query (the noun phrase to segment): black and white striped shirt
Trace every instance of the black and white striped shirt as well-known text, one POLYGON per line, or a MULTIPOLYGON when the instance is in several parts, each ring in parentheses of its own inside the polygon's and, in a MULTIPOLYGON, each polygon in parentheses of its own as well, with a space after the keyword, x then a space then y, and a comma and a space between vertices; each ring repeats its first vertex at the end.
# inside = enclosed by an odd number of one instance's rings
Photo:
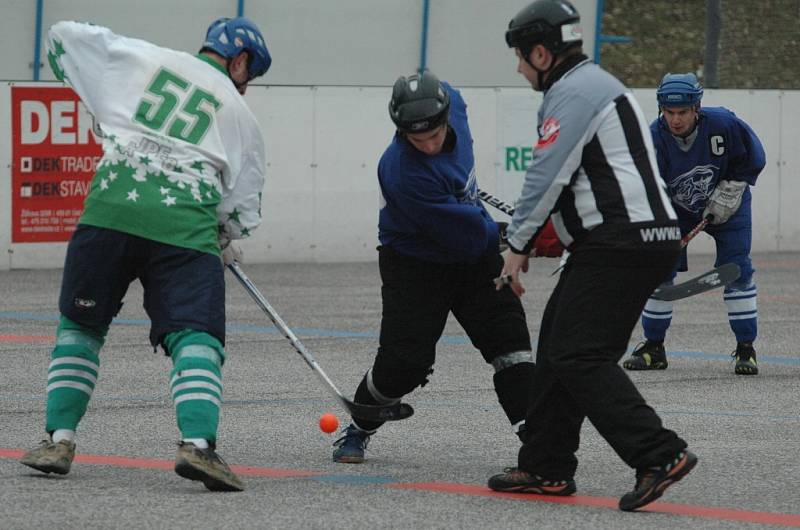
POLYGON ((526 174, 521 194, 516 204, 516 211, 508 230, 510 244, 517 250, 523 249, 545 223, 551 214, 557 234, 567 249, 573 252, 592 232, 594 243, 606 241, 609 247, 642 245, 674 242, 681 238, 664 181, 660 177, 649 127, 637 102, 623 84, 586 58, 564 73, 546 92, 538 114, 539 139, 533 153, 533 162, 526 174))

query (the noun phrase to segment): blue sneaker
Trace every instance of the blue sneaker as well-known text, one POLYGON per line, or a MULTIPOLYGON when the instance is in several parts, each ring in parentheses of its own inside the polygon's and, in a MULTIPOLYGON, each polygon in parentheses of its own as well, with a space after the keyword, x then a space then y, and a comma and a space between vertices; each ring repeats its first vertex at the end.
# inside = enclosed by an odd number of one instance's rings
POLYGON ((352 423, 343 431, 344 435, 333 443, 333 446, 338 448, 333 452, 333 461, 339 463, 362 463, 364 460, 364 453, 370 438, 370 434, 358 428, 352 423))

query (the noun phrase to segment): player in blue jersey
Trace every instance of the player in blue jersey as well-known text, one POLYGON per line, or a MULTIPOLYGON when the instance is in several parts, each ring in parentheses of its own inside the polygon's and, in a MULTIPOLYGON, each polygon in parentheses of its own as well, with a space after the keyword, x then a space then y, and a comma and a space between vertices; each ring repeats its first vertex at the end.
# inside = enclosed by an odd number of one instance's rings
MULTIPOLYGON (((753 343, 757 335, 757 292, 750 255, 752 231, 751 200, 750 186, 754 185, 765 164, 765 153, 760 141, 751 128, 731 111, 723 107, 701 107, 703 89, 694 74, 666 74, 657 90, 660 115, 651 125, 659 169, 668 186, 668 190, 678 216, 682 233, 687 233, 705 217, 712 216, 706 231, 716 242, 716 266, 734 262, 742 269, 740 278, 723 291, 730 325, 738 344, 733 352, 736 374, 747 375, 759 374, 753 343)), ((641 317, 645 340, 622 365, 628 370, 645 370, 666 369, 668 364, 663 343, 672 318, 672 302, 649 298, 641 317)), ((668 283, 672 283, 678 271, 687 271, 687 256, 685 249, 668 283)))
MULTIPOLYGON (((380 160, 378 170, 381 199, 379 218, 379 263, 383 309, 378 353, 371 368, 366 372, 355 393, 354 402, 369 405, 393 403, 428 382, 435 360, 435 348, 451 311, 488 364, 494 366, 494 385, 500 404, 515 430, 522 431, 535 366, 523 306, 509 288, 496 291, 492 280, 498 276, 504 263, 499 251, 500 228, 478 200, 475 165, 465 103, 460 93, 428 71, 398 79, 394 85, 388 112, 398 130, 380 160)), ((335 444, 334 462, 361 463, 368 440, 382 424, 355 418, 335 444)))

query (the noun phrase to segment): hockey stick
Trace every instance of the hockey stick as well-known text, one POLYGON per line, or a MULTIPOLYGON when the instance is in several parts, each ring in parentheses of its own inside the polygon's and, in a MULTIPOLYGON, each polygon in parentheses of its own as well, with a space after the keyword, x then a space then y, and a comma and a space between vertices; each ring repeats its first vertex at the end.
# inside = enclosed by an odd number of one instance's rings
POLYGON ((705 218, 681 239, 681 248, 686 247, 691 240, 702 231, 703 231, 708 224, 713 218, 713 214, 708 214, 705 218))
POLYGON ((513 206, 490 194, 484 191, 479 189, 478 192, 478 196, 481 200, 503 212, 510 216, 513 216, 515 209, 513 206))
MULTIPOLYGON (((507 203, 483 190, 479 189, 478 192, 478 196, 481 200, 503 212, 510 216, 514 216, 515 209, 513 206, 507 203)), ((496 286, 510 285, 512 281, 510 274, 493 279, 496 286)), ((566 257, 562 257, 560 266, 554 270, 551 274, 551 277, 561 270, 566 262, 566 257)), ((564 250, 564 254, 568 254, 566 250, 564 250)), ((501 252, 503 251, 501 247, 501 252)))
POLYGON ((245 274, 236 262, 227 266, 257 304, 267 315, 279 330, 291 343, 294 348, 303 358, 308 365, 320 378, 335 397, 353 417, 371 421, 393 421, 405 419, 413 415, 413 409, 409 404, 399 403, 387 405, 368 405, 358 404, 346 399, 289 327, 288 327, 262 294, 245 274))
POLYGON ((716 288, 726 286, 737 280, 741 274, 740 267, 734 263, 728 263, 715 268, 687 281, 675 285, 659 287, 650 297, 657 300, 668 301, 673 301, 699 294, 716 288))

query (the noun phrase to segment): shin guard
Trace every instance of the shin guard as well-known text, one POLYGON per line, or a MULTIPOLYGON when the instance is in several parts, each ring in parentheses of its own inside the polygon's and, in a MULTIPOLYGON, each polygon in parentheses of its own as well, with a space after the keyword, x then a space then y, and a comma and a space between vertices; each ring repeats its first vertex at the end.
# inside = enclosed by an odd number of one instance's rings
POLYGON ((536 365, 532 362, 520 362, 501 369, 494 374, 493 378, 495 390, 500 404, 512 425, 516 427, 525 419, 528 409, 530 397, 533 386, 533 381, 536 365))
POLYGON ((75 431, 86 410, 97 381, 99 370, 99 352, 104 342, 107 329, 94 330, 81 325, 61 315, 56 337, 56 343, 51 355, 51 362, 48 369, 46 427, 46 431, 51 433, 58 429, 66 429, 75 431))
POLYGON ((207 440, 214 446, 216 440, 223 389, 221 371, 221 367, 224 361, 224 352, 221 342, 209 334, 190 330, 185 330, 168 334, 164 340, 164 344, 174 364, 170 379, 171 394, 176 413, 177 424, 183 439, 200 438, 207 440))

